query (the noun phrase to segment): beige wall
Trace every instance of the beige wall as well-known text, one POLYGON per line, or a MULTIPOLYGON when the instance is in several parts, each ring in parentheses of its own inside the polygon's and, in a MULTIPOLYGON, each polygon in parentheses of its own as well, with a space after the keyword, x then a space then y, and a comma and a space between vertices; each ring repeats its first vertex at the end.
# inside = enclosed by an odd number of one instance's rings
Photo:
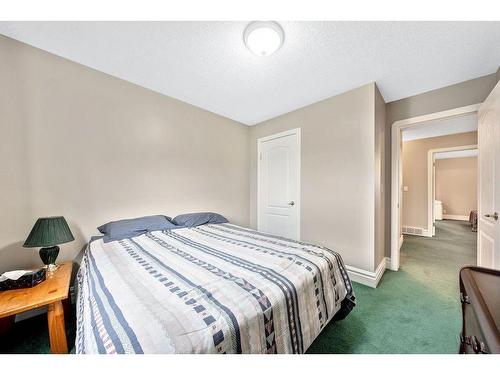
POLYGON ((488 75, 456 84, 441 88, 386 104, 386 125, 385 140, 386 144, 385 169, 387 172, 385 175, 385 203, 386 207, 385 226, 385 252, 386 256, 390 256, 390 252, 391 188, 391 130, 392 124, 396 121, 418 116, 465 106, 483 102, 495 86, 497 81, 497 75, 494 73, 488 75))
POLYGON ((233 121, 55 56, 0 35, 0 138, 0 271, 40 264, 36 250, 20 247, 38 216, 65 215, 77 241, 62 245, 60 259, 71 259, 83 246, 98 225, 113 219, 160 213, 172 215, 187 211, 208 210, 220 212, 236 223, 248 225, 249 209, 248 147, 248 128, 233 121))
POLYGON ((443 209, 445 214, 450 215, 469 216, 470 211, 477 209, 477 204, 478 200, 477 195, 478 182, 477 177, 477 157, 465 157, 461 158, 439 159, 435 161, 435 199, 443 202, 443 209))
POLYGON ((296 127, 302 127, 302 239, 330 246, 342 252, 346 263, 367 270, 373 270, 383 238, 382 226, 373 224, 383 217, 383 191, 374 187, 382 178, 385 103, 373 83, 250 128, 179 101, 172 99, 4 37, 0 37, 0 53, 4 58, 0 64, 0 79, 5 88, 0 94, 2 145, 0 151, 1 165, 0 270, 29 266, 40 263, 35 250, 22 248, 22 243, 38 216, 65 215, 76 237, 76 241, 62 246, 61 259, 71 259, 83 247, 98 225, 109 220, 158 213, 173 215, 186 211, 209 210, 220 212, 236 223, 256 226, 256 138, 296 127))
POLYGON ((384 107, 375 85, 371 84, 268 121, 249 129, 230 120, 0 36, 0 129, 1 135, 0 162, 0 271, 10 268, 27 266, 39 261, 33 250, 22 249, 20 245, 38 216, 61 214, 66 216, 78 240, 62 247, 61 259, 69 259, 80 249, 98 224, 111 219, 155 213, 175 214, 179 212, 205 209, 220 211, 237 223, 256 225, 256 156, 255 141, 259 137, 295 127, 303 127, 302 190, 303 205, 302 230, 303 238, 341 249, 348 264, 371 270, 381 258, 380 241, 385 243, 386 254, 390 255, 390 126, 396 120, 481 102, 489 93, 498 79, 498 73, 390 103, 384 107), (327 171, 316 166, 326 162, 331 165, 327 171), (386 223, 385 227, 376 224, 381 219, 386 223), (386 129, 378 127, 385 120, 386 129))
POLYGON ((477 132, 464 133, 416 140, 403 142, 403 151, 402 155, 403 163, 403 186, 408 186, 408 191, 403 192, 403 212, 402 225, 428 229, 428 160, 428 151, 434 149, 467 145, 477 145, 477 132))
POLYGON ((497 82, 495 72, 488 75, 453 85, 434 90, 421 94, 403 99, 387 103, 387 123, 389 126, 395 121, 432 113, 479 103, 482 103, 493 89, 497 82))
POLYGON ((257 139, 266 136, 294 128, 301 128, 301 239, 330 247, 340 252, 346 264, 370 271, 374 271, 375 257, 374 247, 375 243, 374 223, 375 213, 374 195, 375 187, 375 84, 370 84, 300 109, 251 127, 249 143, 250 151, 250 222, 253 227, 257 227, 257 139))

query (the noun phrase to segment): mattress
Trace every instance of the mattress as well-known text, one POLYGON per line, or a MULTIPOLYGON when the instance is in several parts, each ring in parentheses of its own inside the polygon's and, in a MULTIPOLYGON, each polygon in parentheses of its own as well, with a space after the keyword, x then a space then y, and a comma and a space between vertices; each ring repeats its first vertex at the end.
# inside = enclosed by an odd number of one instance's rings
POLYGON ((352 287, 340 255, 330 249, 267 234, 230 224, 209 224, 196 227, 152 232, 135 237, 106 243, 101 239, 91 241, 85 252, 77 277, 78 287, 76 353, 304 353, 330 320, 345 317, 355 305, 355 299, 352 287))

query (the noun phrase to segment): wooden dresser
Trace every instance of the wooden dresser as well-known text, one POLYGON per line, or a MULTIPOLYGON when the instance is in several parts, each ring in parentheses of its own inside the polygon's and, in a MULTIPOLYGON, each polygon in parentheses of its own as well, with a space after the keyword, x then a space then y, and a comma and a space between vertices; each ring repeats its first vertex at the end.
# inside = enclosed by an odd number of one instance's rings
POLYGON ((463 354, 486 353, 500 354, 500 271, 478 267, 465 267, 460 272, 460 296, 462 304, 462 331, 460 337, 461 342, 459 351, 463 354))

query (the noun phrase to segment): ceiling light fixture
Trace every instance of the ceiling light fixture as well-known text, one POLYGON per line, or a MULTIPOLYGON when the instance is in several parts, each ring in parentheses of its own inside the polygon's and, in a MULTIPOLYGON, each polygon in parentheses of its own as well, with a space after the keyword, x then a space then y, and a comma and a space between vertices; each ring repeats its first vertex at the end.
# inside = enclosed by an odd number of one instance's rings
POLYGON ((275 52, 283 45, 284 39, 284 32, 281 26, 277 22, 271 21, 257 21, 249 23, 244 32, 244 43, 251 52, 258 56, 268 56, 275 52))

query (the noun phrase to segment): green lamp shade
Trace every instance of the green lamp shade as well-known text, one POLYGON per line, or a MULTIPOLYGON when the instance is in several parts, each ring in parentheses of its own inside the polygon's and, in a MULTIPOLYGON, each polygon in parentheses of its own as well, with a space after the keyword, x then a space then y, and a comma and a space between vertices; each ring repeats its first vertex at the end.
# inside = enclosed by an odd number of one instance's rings
POLYGON ((73 241, 74 238, 66 221, 63 216, 39 218, 36 222, 24 244, 23 247, 49 247, 68 242, 73 241))

